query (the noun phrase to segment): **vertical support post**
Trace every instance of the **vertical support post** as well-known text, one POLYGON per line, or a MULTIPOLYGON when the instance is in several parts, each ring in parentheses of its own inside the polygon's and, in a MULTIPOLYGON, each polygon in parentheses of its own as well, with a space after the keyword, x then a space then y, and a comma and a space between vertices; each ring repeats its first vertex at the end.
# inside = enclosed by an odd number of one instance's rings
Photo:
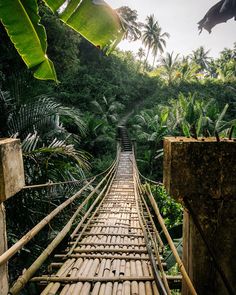
MULTIPOLYGON (((235 249, 236 241, 236 227, 234 226, 236 222, 236 141, 224 139, 219 142, 214 138, 201 138, 198 140, 194 139, 169 137, 164 139, 164 184, 167 190, 174 198, 185 206, 183 233, 183 258, 184 264, 195 287, 199 294, 217 295, 228 294, 236 294, 234 289, 236 273, 236 253, 235 249)), ((183 284, 182 295, 188 295, 189 293, 185 285, 183 284)))
MULTIPOLYGON (((4 253, 7 249, 7 244, 6 227, 5 210, 4 205, 2 202, 0 205, 0 255, 4 253)), ((6 263, 0 266, 0 294, 5 295, 9 294, 8 293, 8 280, 7 263, 6 263)))
MULTIPOLYGON (((25 183, 24 180, 24 174, 22 154, 20 145, 20 141, 16 139, 0 139, 0 255, 4 253, 7 249, 7 242, 6 221, 5 210, 3 202, 21 190, 25 183)), ((0 265, 0 295, 7 295, 9 286, 8 285, 8 274, 7 263, 0 265)))

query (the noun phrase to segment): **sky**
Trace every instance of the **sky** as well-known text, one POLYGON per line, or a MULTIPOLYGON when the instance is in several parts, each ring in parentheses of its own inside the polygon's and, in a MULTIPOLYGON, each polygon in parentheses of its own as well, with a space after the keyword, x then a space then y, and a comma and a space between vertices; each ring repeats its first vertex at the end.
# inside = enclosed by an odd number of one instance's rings
MULTIPOLYGON (((232 19, 226 23, 220 24, 213 28, 211 34, 204 30, 199 36, 197 23, 203 18, 208 9, 218 2, 217 0, 106 0, 107 3, 114 8, 116 8, 127 5, 132 9, 137 10, 140 21, 144 22, 147 15, 154 14, 159 23, 162 28, 163 32, 167 32, 171 35, 167 42, 166 51, 171 52, 178 53, 181 55, 187 55, 200 46, 204 46, 205 49, 210 51, 209 55, 213 57, 218 57, 220 51, 222 51, 225 47, 232 48, 235 41, 236 43, 236 22, 232 19)), ((142 46, 141 41, 135 42, 129 42, 125 40, 120 43, 118 47, 123 50, 130 50, 136 53, 141 46, 142 46)))

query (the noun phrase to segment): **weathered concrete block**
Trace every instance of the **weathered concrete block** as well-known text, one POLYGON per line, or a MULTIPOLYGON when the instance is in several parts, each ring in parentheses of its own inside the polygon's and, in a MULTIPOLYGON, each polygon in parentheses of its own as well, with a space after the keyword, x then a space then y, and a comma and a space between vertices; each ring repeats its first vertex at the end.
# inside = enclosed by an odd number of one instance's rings
POLYGON ((197 140, 192 138, 176 137, 166 137, 164 141, 164 184, 170 195, 180 201, 185 197, 194 196, 197 198, 201 195, 215 199, 236 199, 236 142, 232 140, 222 140, 221 142, 217 142, 215 138, 204 138, 197 140))
POLYGON ((20 144, 20 140, 16 139, 6 138, 8 139, 0 139, 0 203, 4 201, 15 194, 22 189, 25 184, 23 162, 21 149, 20 144))
MULTIPOLYGON (((236 253, 235 249, 236 243, 236 227, 234 226, 236 222, 236 141, 232 140, 222 140, 218 143, 215 138, 194 139, 169 137, 164 139, 164 183, 166 188, 172 197, 183 203, 188 204, 189 209, 191 205, 191 216, 186 209, 184 216, 183 241, 183 258, 184 264, 188 272, 199 295, 215 295, 234 294, 227 291, 226 287, 208 250, 201 234, 198 228, 200 226, 205 240, 214 254, 217 263, 227 279, 228 288, 235 289, 236 267, 236 253)), ((182 290, 182 295, 191 295, 184 283, 182 290)))

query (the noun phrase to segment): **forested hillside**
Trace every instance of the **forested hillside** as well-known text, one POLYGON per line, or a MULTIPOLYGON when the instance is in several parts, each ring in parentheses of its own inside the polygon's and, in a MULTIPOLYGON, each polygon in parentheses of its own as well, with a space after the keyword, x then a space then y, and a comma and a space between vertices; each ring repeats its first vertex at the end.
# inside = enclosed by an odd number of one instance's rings
MULTIPOLYGON (((1 25, 0 30, 0 137, 14 136, 21 139, 23 152, 27 186, 52 182, 73 181, 94 175, 104 170, 111 164, 116 152, 117 127, 121 119, 129 113, 127 125, 131 138, 135 140, 138 165, 143 175, 156 181, 162 181, 162 141, 164 136, 172 135, 176 136, 180 135, 196 137, 205 136, 236 136, 235 108, 236 104, 236 48, 226 48, 217 59, 210 58, 210 53, 202 47, 198 48, 189 56, 182 57, 172 53, 163 53, 168 37, 168 33, 161 33, 166 42, 161 42, 162 46, 156 48, 145 35, 147 33, 149 17, 143 31, 143 46, 136 57, 132 52, 124 52, 116 49, 108 56, 65 25, 45 6, 41 6, 40 11, 48 38, 48 56, 54 63, 59 83, 36 80, 20 58, 1 25), (153 65, 149 65, 147 57, 153 53, 153 65)), ((18 198, 11 199, 6 203, 10 243, 14 243, 24 233, 45 215, 69 194, 77 189, 76 185, 72 187, 61 187, 56 190, 23 190, 18 198), (17 220, 11 217, 18 215, 17 220)), ((160 191, 162 210, 170 226, 181 223, 182 218, 180 206, 171 201, 164 191, 160 191), (174 213, 170 213, 174 205, 176 209, 174 213)), ((46 231, 35 240, 39 251, 45 240, 51 239, 57 230, 56 222, 52 226, 54 230, 46 231)), ((32 250, 30 245, 18 254, 27 259, 27 253, 32 250)), ((21 273, 21 264, 17 272, 21 273)), ((20 263, 15 257, 15 263, 20 263)), ((63 223, 63 218, 58 221, 63 223)))

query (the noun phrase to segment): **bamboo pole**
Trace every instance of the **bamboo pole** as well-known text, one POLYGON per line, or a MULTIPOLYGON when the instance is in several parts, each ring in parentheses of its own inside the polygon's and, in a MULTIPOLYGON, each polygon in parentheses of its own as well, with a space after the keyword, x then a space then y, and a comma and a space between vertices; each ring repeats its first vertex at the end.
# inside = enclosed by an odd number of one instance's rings
POLYGON ((84 235, 87 236, 105 236, 109 235, 110 237, 110 235, 114 236, 129 237, 139 238, 143 238, 143 235, 133 234, 128 234, 120 233, 122 234, 114 233, 105 233, 105 232, 103 233, 99 232, 101 233, 97 233, 85 232, 84 235))
MULTIPOLYGON (((5 250, 6 252, 7 247, 7 243, 6 224, 6 220, 4 204, 0 202, 0 254, 4 253, 5 250)), ((7 263, 5 263, 0 266, 0 294, 5 295, 8 293, 8 276, 7 263)))
POLYGON ((50 213, 49 215, 44 218, 33 228, 10 248, 6 251, 0 256, 0 265, 4 264, 6 262, 16 253, 21 249, 43 228, 60 212, 70 204, 77 198, 81 195, 81 193, 95 180, 93 179, 89 182, 75 194, 70 198, 64 202, 50 213))
POLYGON ((152 194, 149 184, 147 184, 148 190, 146 188, 146 192, 149 199, 153 208, 164 233, 175 258, 183 277, 188 287, 191 294, 193 295, 197 295, 197 293, 188 275, 181 259, 174 244, 168 231, 166 227, 163 219, 161 215, 158 207, 152 194))
MULTIPOLYGON (((72 255, 68 255, 68 258, 96 258, 103 259, 101 258, 108 259, 117 259, 134 260, 149 260, 149 257, 139 257, 131 255, 114 255, 94 254, 70 254, 72 255)), ((56 258, 63 258, 66 256, 62 254, 58 254, 60 255, 55 255, 56 258)), ((56 268, 56 265, 55 266, 56 268)))
MULTIPOLYGON (((117 244, 117 242, 105 242, 107 243, 99 242, 78 242, 77 245, 90 245, 95 246, 99 245, 110 246, 116 246, 117 244)), ((134 243, 128 242, 126 243, 119 243, 120 248, 121 247, 128 246, 144 246, 147 244, 143 243, 134 243)), ((112 235, 112 233, 110 234, 106 234, 106 236, 108 236, 112 235)))
POLYGON ((120 248, 122 249, 112 248, 107 249, 101 248, 88 249, 86 248, 81 248, 73 250, 75 251, 73 252, 77 253, 84 253, 95 252, 99 252, 110 253, 108 252, 115 253, 147 253, 147 250, 141 249, 126 249, 120 248))
POLYGON ((35 277, 30 280, 32 282, 51 282, 70 283, 77 282, 115 282, 134 281, 153 281, 155 277, 151 276, 127 276, 107 277, 91 276, 82 277, 84 276, 72 277, 67 277, 49 276, 43 276, 39 277, 35 277))

